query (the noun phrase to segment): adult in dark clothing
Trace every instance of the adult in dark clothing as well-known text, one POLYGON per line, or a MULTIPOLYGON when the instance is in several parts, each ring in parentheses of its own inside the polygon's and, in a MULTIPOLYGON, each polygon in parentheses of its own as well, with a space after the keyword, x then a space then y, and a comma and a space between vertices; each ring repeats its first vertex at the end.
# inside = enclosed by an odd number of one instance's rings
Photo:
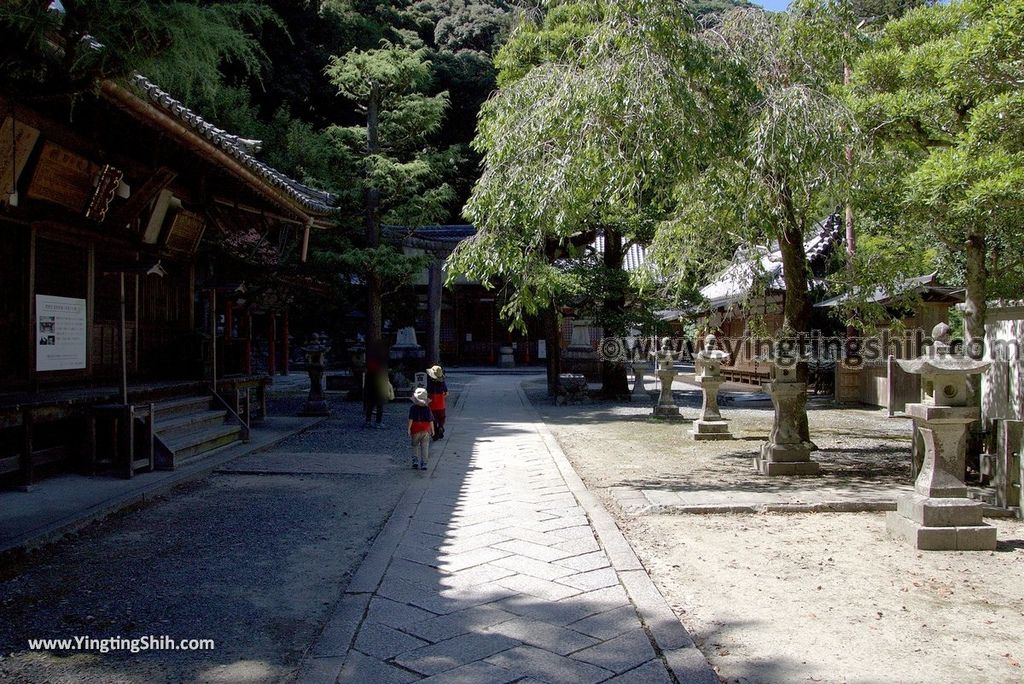
POLYGON ((446 408, 446 399, 448 392, 443 369, 438 364, 427 370, 427 383, 426 388, 429 399, 429 406, 433 416, 434 427, 433 440, 443 439, 445 432, 446 408))
POLYGON ((363 385, 363 394, 365 426, 381 429, 384 407, 387 400, 386 393, 386 384, 388 380, 386 361, 386 356, 383 352, 383 346, 379 344, 371 345, 367 351, 366 366, 363 385), (374 412, 377 420, 372 421, 374 412))

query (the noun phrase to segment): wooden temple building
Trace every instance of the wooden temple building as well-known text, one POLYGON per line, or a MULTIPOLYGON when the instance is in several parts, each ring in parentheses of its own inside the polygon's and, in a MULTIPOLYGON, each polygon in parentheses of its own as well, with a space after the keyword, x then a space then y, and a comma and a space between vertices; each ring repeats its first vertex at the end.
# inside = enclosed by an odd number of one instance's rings
POLYGON ((79 96, 72 112, 67 102, 28 103, 0 94, 0 486, 24 486, 52 471, 96 472, 112 468, 130 476, 138 468, 173 468, 187 458, 246 436, 252 420, 260 417, 264 390, 274 372, 288 373, 288 300, 302 278, 286 266, 304 260, 312 229, 329 226, 336 198, 291 180, 255 158, 260 144, 216 128, 142 76, 124 82, 103 81, 97 93, 79 96))

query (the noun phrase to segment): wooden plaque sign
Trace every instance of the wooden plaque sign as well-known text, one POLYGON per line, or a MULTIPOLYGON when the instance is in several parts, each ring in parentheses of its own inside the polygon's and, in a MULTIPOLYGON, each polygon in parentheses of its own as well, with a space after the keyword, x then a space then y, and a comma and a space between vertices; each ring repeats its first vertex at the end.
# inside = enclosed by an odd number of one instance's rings
POLYGON ((5 197, 16 190, 16 184, 40 135, 39 131, 27 125, 7 117, 0 128, 0 197, 5 197))
POLYGON ((121 182, 124 175, 122 171, 110 165, 105 165, 102 169, 95 188, 86 211, 86 217, 101 223, 106 217, 108 209, 121 182))
POLYGON ((100 168, 84 158, 50 142, 46 142, 32 178, 28 193, 28 197, 55 203, 81 213, 85 211, 94 191, 93 181, 100 168))
POLYGON ((182 210, 176 213, 172 221, 166 242, 166 247, 173 250, 190 253, 196 249, 205 229, 205 219, 199 214, 182 210))

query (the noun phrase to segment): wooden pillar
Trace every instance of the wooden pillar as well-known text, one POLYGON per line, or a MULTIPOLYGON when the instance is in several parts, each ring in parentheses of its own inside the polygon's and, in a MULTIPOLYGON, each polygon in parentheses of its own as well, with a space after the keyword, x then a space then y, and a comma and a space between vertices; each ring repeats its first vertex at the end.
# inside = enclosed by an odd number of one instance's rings
POLYGON ((253 330, 251 309, 246 308, 243 316, 242 327, 245 337, 242 352, 242 369, 244 374, 249 375, 252 373, 252 340, 253 330))
POLYGON ((276 374, 276 316, 272 311, 268 311, 267 316, 268 359, 267 364, 268 375, 272 377, 276 374))
POLYGON ((428 273, 428 332, 427 359, 428 365, 440 364, 440 337, 443 271, 441 263, 437 258, 430 262, 428 273))
POLYGON ((211 376, 211 381, 215 392, 217 385, 217 299, 216 290, 211 288, 208 294, 208 299, 210 346, 209 352, 211 356, 210 362, 211 376))
POLYGON ((289 315, 287 307, 283 313, 282 324, 282 353, 281 374, 285 376, 289 375, 290 366, 289 315))
POLYGON ((225 321, 224 333, 225 349, 227 349, 231 339, 232 339, 233 327, 233 313, 234 305, 229 298, 226 302, 224 309, 225 321))

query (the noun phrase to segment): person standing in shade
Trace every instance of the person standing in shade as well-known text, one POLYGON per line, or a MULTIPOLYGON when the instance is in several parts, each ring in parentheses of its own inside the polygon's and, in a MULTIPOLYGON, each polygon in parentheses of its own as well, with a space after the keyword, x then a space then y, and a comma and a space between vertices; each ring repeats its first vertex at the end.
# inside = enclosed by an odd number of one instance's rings
POLYGON ((433 416, 429 407, 429 398, 427 392, 424 388, 418 388, 413 392, 412 403, 409 413, 408 432, 411 440, 412 454, 412 465, 413 469, 427 470, 431 437, 434 435, 434 423, 433 416))
POLYGON ((379 343, 373 343, 367 348, 366 365, 363 384, 363 392, 365 427, 383 428, 382 421, 386 396, 388 378, 386 364, 386 356, 383 351, 383 345, 379 343), (376 412, 376 423, 370 421, 376 412))
POLYGON ((446 399, 448 392, 443 369, 437 364, 426 370, 428 378, 426 390, 429 396, 429 406, 434 418, 434 440, 439 440, 444 437, 446 412, 446 399))

